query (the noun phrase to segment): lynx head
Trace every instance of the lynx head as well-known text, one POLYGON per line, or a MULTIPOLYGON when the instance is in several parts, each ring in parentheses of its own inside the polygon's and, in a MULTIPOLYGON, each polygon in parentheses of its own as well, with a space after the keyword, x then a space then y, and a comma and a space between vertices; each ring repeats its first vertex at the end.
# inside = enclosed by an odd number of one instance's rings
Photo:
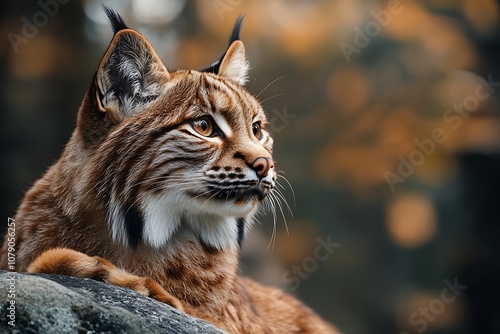
POLYGON ((263 203, 272 204, 277 176, 271 153, 273 140, 265 129, 267 121, 261 105, 242 86, 246 80, 248 69, 244 46, 238 37, 242 19, 236 21, 227 50, 221 58, 205 70, 167 70, 147 40, 138 32, 127 27, 120 16, 108 8, 104 8, 116 33, 97 70, 94 81, 79 112, 77 132, 81 145, 89 155, 84 164, 90 169, 88 187, 94 189, 98 202, 107 212, 107 220, 114 240, 129 246, 168 247, 169 241, 181 238, 195 240, 218 249, 237 247, 249 226, 254 215, 263 203))

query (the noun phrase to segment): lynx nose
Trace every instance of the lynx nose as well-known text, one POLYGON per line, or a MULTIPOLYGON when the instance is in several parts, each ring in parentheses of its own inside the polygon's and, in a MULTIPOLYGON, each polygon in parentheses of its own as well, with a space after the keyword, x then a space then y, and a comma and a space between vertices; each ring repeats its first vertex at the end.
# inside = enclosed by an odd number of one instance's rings
POLYGON ((256 173, 259 178, 262 178, 267 176, 270 169, 274 167, 273 161, 271 159, 267 158, 259 157, 261 158, 258 158, 253 162, 252 167, 256 173))

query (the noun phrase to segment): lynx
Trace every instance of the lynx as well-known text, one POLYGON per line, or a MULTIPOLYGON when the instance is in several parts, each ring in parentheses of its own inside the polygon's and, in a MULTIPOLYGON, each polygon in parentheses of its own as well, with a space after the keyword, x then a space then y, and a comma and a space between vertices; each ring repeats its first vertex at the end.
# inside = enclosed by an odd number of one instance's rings
MULTIPOLYGON (((265 128, 267 121, 261 105, 244 87, 249 67, 245 55, 245 48, 239 37, 242 19, 236 21, 227 50, 220 59, 205 70, 186 70, 168 71, 150 44, 140 33, 127 27, 121 17, 109 8, 104 8, 114 30, 114 36, 100 63, 78 112, 76 127, 60 158, 26 194, 15 216, 17 224, 17 271, 52 273, 90 278, 130 288, 205 320, 230 333, 338 333, 334 328, 297 300, 275 288, 267 287, 238 274, 238 256, 242 242, 250 229, 254 217, 261 207, 273 201, 277 178, 276 166, 271 155, 273 140, 265 128)), ((7 269, 7 242, 4 241, 0 266, 7 269)))

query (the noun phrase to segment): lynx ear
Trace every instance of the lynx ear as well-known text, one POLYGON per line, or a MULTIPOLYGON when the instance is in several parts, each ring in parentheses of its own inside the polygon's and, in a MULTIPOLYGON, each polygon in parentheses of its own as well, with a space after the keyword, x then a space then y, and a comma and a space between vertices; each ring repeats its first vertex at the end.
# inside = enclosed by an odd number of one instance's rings
POLYGON ((239 40, 235 40, 229 47, 221 62, 218 74, 238 83, 238 84, 243 85, 246 83, 248 74, 249 66, 245 56, 245 49, 243 43, 239 40))
POLYGON ((245 57, 245 48, 239 37, 240 32, 243 21, 243 16, 239 16, 236 20, 229 40, 229 44, 228 48, 221 58, 205 69, 201 70, 203 72, 211 72, 228 78, 236 82, 241 85, 245 84, 247 80, 247 76, 249 68, 249 65, 245 57))
POLYGON ((100 105, 105 109, 116 109, 125 118, 138 112, 143 105, 156 99, 161 93, 165 84, 169 78, 169 73, 148 41, 138 32, 127 27, 120 16, 108 8, 104 8, 115 31, 113 39, 99 66, 96 76, 96 83, 98 91, 100 105))

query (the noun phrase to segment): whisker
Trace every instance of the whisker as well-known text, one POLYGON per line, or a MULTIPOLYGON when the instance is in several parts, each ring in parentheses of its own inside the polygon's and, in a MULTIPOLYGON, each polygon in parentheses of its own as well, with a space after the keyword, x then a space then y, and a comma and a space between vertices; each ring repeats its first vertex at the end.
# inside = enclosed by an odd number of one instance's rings
MULTIPOLYGON (((282 215, 284 223, 287 233, 288 236, 289 234, 289 232, 287 224, 285 215, 283 209, 282 204, 281 206, 281 202, 278 197, 277 199, 275 192, 271 195, 274 197, 282 215)), ((285 202, 286 204, 286 201, 285 202)))
POLYGON ((222 189, 220 189, 216 192, 205 201, 201 206, 201 207, 205 206, 208 201, 219 194, 224 190, 222 189))
POLYGON ((252 91, 252 89, 258 77, 260 72, 257 72, 257 73, 253 81, 249 90, 250 91, 252 91))
POLYGON ((260 95, 261 93, 262 95, 262 92, 274 83, 279 80, 284 78, 286 76, 282 76, 277 78, 272 81, 261 90, 255 97, 257 99, 260 95))
POLYGON ((271 195, 269 198, 269 202, 272 208, 271 212, 273 216, 273 228, 270 242, 267 248, 267 251, 269 251, 270 247, 272 251, 274 248, 275 243, 276 239, 276 232, 277 234, 276 228, 276 224, 277 218, 275 210, 275 204, 273 199, 271 195), (272 244, 272 249, 271 247, 272 244))
POLYGON ((276 243, 277 234, 277 222, 278 218, 276 214, 276 201, 274 197, 273 197, 271 193, 268 198, 267 205, 268 203, 271 212, 273 216, 273 229, 271 235, 271 239, 269 240, 269 244, 267 247, 267 251, 269 251, 269 249, 273 250, 276 243))
MULTIPOLYGON (((284 175, 278 175, 278 177, 284 180, 288 185, 292 193, 294 204, 294 210, 296 206, 296 198, 295 193, 291 184, 284 175)), ((283 171, 282 174, 285 174, 283 171)))
POLYGON ((285 96, 287 94, 281 93, 273 95, 269 97, 268 97, 259 103, 264 104, 264 102, 265 102, 273 98, 281 96, 285 96))
POLYGON ((280 191, 279 189, 275 189, 275 193, 276 192, 274 195, 278 197, 280 200, 284 202, 288 210, 288 211, 293 218, 293 212, 288 203, 285 197, 280 191))

